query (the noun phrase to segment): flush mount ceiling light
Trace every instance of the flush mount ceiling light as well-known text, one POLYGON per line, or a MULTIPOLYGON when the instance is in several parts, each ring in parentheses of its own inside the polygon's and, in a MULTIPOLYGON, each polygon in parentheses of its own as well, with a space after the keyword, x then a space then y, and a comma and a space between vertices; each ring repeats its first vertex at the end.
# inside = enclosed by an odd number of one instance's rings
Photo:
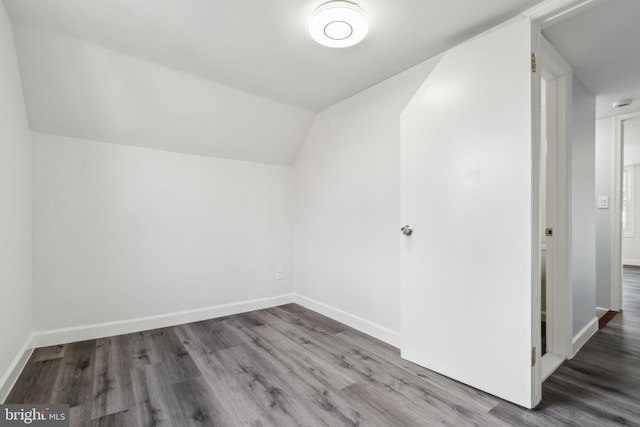
POLYGON ((313 39, 317 42, 325 46, 337 48, 341 48, 351 46, 356 44, 363 40, 368 31, 368 23, 363 10, 356 4, 346 1, 330 1, 319 6, 314 12, 309 25, 309 31, 313 39))
POLYGON ((613 103, 612 106, 614 108, 621 108, 626 107, 632 104, 632 100, 630 99, 623 99, 625 100, 620 100, 613 103))

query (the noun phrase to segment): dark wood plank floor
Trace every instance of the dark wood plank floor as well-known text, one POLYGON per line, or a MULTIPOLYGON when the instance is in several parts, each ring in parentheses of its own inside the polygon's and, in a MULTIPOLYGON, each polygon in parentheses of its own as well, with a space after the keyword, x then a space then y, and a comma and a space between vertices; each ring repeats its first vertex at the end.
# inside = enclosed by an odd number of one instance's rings
POLYGON ((290 305, 169 328, 37 349, 5 403, 66 403, 70 405, 71 425, 83 426, 423 426, 440 425, 463 426, 583 426, 640 425, 640 269, 625 269, 624 313, 617 316, 587 344, 574 360, 566 362, 543 386, 543 401, 537 410, 526 410, 402 360, 397 349, 297 305, 290 305))

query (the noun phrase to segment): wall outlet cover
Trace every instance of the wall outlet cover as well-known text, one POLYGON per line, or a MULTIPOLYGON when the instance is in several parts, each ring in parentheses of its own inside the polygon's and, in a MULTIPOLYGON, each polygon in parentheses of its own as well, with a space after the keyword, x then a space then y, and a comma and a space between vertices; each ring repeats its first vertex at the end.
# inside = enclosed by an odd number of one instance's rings
POLYGON ((598 199, 598 209, 608 209, 609 205, 609 197, 607 196, 599 196, 598 199))

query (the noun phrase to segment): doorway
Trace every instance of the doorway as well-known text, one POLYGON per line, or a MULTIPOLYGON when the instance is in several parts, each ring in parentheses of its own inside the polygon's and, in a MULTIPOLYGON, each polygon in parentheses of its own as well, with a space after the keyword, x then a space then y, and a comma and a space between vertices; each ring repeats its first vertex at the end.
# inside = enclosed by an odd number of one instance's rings
MULTIPOLYGON (((637 101, 640 97, 640 62, 634 54, 640 32, 637 21, 640 11, 640 2, 632 0, 582 0, 565 2, 572 10, 564 17, 555 19, 543 26, 545 35, 574 67, 576 73, 589 91, 596 96, 596 145, 597 149, 596 166, 597 211, 596 216, 596 257, 595 306, 606 310, 619 311, 622 307, 622 231, 621 227, 622 165, 622 125, 639 107, 637 101)), ((580 296, 592 300, 591 283, 580 296)), ((582 318, 585 314, 586 304, 581 304, 582 318)))
POLYGON ((614 223, 613 262, 611 289, 611 311, 622 311, 622 270, 625 265, 640 266, 640 227, 637 223, 636 218, 640 213, 640 206, 638 202, 637 183, 640 178, 640 112, 615 117, 615 170, 614 193, 615 197, 613 217, 617 219, 614 223))

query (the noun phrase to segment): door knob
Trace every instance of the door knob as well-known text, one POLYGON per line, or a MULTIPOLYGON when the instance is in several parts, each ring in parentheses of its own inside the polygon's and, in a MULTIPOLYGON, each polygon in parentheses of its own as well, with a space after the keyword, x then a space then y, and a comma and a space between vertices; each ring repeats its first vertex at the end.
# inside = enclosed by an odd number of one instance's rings
POLYGON ((401 230, 402 234, 406 236, 410 236, 412 234, 413 230, 411 226, 410 225, 406 225, 401 228, 401 230))

